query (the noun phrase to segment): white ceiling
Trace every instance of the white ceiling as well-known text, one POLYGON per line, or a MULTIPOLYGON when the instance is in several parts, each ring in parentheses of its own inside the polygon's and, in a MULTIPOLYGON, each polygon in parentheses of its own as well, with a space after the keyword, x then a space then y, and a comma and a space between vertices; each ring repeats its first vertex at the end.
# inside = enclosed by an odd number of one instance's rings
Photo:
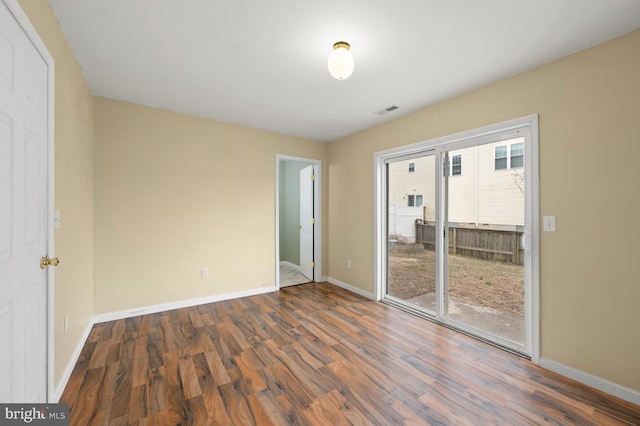
POLYGON ((320 141, 331 141, 553 60, 640 28, 640 0, 317 0, 49 0, 94 94, 320 141), (334 42, 344 40, 351 44, 356 66, 353 75, 345 81, 334 80, 327 71, 327 60, 334 42), (383 116, 375 113, 395 104, 400 108, 383 116))

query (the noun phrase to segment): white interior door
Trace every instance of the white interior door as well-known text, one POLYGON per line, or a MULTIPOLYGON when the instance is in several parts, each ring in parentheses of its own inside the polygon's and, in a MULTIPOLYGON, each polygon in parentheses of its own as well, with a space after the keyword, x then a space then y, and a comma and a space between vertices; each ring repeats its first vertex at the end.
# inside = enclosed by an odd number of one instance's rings
POLYGON ((311 165, 304 168, 300 171, 300 272, 312 281, 314 278, 313 274, 314 268, 313 264, 314 260, 313 250, 314 246, 313 236, 314 230, 313 203, 314 199, 313 186, 314 166, 311 165))
POLYGON ((0 2, 0 343, 0 402, 45 402, 47 397, 47 321, 46 308, 47 282, 46 271, 39 267, 41 257, 47 253, 47 223, 48 83, 48 66, 31 42, 4 2, 0 2))

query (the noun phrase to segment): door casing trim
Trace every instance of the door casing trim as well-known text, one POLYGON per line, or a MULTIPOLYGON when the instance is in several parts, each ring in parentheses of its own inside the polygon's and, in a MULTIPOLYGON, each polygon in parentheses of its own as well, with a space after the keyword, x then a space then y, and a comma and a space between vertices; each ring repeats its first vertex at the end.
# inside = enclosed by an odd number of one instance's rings
POLYGON ((280 228, 279 224, 280 212, 279 204, 280 188, 280 164, 284 161, 293 161, 307 163, 315 166, 314 212, 315 221, 314 230, 314 260, 315 264, 314 277, 314 282, 318 282, 322 280, 322 190, 322 161, 320 160, 286 155, 280 154, 276 154, 275 202, 275 284, 276 290, 280 290, 280 228))

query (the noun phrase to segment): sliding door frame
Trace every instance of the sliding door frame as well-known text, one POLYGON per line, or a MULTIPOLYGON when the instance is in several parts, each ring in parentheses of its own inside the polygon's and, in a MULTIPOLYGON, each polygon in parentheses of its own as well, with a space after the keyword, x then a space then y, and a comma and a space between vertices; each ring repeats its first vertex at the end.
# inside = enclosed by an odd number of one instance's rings
MULTIPOLYGON (((437 177, 434 183, 435 194, 434 195, 434 200, 438 201, 439 193, 438 188, 442 181, 440 177, 442 170, 438 160, 439 154, 436 148, 429 147, 424 149, 405 154, 385 156, 383 161, 384 173, 383 180, 384 178, 382 193, 384 198, 383 207, 384 232, 383 236, 388 235, 388 229, 389 205, 387 197, 389 191, 388 166, 394 163, 399 162, 427 157, 433 157, 435 165, 434 171, 437 177)), ((377 300, 383 299, 391 304, 399 306, 403 309, 431 319, 437 320, 437 316, 438 308, 441 304, 439 291, 436 291, 435 300, 436 308, 432 310, 426 307, 410 304, 406 304, 403 300, 388 294, 388 288, 389 283, 386 279, 382 284, 379 295, 376 291, 377 300)), ((435 268, 435 275, 438 277, 442 275, 441 264, 436 260, 440 258, 439 248, 443 242, 441 232, 436 231, 435 236, 436 257, 435 268)), ((383 258, 385 275, 388 279, 388 255, 383 258)), ((438 221, 439 213, 436 211, 436 224, 438 221)), ((382 242, 385 249, 387 249, 386 243, 382 242)), ((435 205, 440 205, 437 201, 435 205)))
MULTIPOLYGON (((536 114, 467 131, 374 153, 374 245, 375 259, 374 263, 375 295, 377 300, 384 300, 388 272, 387 257, 387 185, 386 164, 389 159, 405 156, 417 155, 422 152, 436 150, 436 186, 436 197, 442 201, 443 168, 442 161, 437 161, 445 152, 467 144, 472 140, 479 144, 486 143, 513 133, 517 138, 518 132, 528 132, 529 143, 525 144, 524 160, 525 172, 525 230, 528 249, 525 253, 529 258, 525 265, 525 278, 528 282, 528 290, 525 295, 525 323, 528 327, 525 331, 525 345, 533 363, 539 364, 540 353, 539 280, 539 186, 538 151, 538 116, 536 114)), ((436 250, 443 254, 443 226, 441 205, 438 213, 436 233, 436 250)), ((436 270, 437 280, 444 282, 446 272, 442 268, 442 262, 438 262, 436 270)), ((442 312, 440 304, 438 311, 442 312)))

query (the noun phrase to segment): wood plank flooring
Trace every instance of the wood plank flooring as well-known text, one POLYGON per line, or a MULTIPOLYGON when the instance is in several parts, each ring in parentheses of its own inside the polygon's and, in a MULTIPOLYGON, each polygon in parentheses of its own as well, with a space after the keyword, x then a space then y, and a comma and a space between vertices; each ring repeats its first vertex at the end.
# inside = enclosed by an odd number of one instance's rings
POLYGON ((539 368, 521 358, 389 306, 365 299, 328 283, 294 286, 272 293, 97 324, 93 328, 60 401, 70 404, 71 425, 208 425, 388 425, 573 424, 640 425, 640 408, 539 368))

